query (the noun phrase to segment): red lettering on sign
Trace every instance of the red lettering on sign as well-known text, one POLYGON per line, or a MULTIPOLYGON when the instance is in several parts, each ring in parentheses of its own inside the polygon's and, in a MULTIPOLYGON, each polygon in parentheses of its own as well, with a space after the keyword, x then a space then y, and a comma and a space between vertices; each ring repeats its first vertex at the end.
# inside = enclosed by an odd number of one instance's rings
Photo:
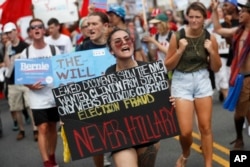
POLYGON ((126 137, 126 136, 123 131, 119 129, 119 122, 116 120, 111 120, 107 122, 104 122, 102 126, 100 126, 93 124, 86 126, 81 127, 81 132, 76 131, 78 130, 73 130, 74 139, 75 139, 77 147, 77 149, 81 157, 85 156, 84 155, 83 150, 85 147, 89 152, 93 153, 102 151, 108 149, 109 146, 113 149, 119 148, 123 145, 128 143, 126 137), (99 143, 98 145, 94 143, 99 143))
POLYGON ((81 129, 82 134, 80 134, 77 130, 73 130, 73 133, 74 137, 77 147, 79 153, 82 158, 84 156, 83 151, 81 146, 82 144, 87 148, 89 152, 98 152, 103 150, 103 148, 94 148, 93 141, 94 139, 98 139, 98 137, 93 133, 91 135, 91 132, 94 132, 96 130, 98 130, 98 126, 93 124, 91 124, 91 125, 83 127, 81 129))
POLYGON ((104 133, 102 137, 104 139, 105 143, 102 143, 106 146, 104 147, 107 148, 107 143, 109 143, 111 145, 112 149, 115 149, 120 147, 124 144, 127 144, 126 136, 123 131, 119 129, 119 122, 116 120, 111 120, 111 121, 103 123, 104 133), (109 141, 110 142, 106 142, 106 137, 109 141), (107 135, 107 137, 105 136, 107 135))
MULTIPOLYGON (((147 127, 149 130, 148 132, 147 130, 147 133, 152 132, 152 139, 157 139, 161 137, 162 136, 158 133, 156 133, 155 128, 155 123, 156 125, 158 120, 154 120, 154 123, 151 123, 150 117, 151 118, 149 115, 146 115, 146 118, 148 122, 148 126, 147 127)), ((144 127, 146 128, 146 126, 144 127)))
POLYGON ((174 113, 174 109, 172 106, 171 110, 169 110, 165 107, 164 107, 158 112, 160 112, 160 116, 163 122, 163 126, 167 135, 168 135, 172 135, 171 134, 177 132, 177 128, 175 124, 174 113), (169 133, 169 129, 170 130, 170 134, 169 133))

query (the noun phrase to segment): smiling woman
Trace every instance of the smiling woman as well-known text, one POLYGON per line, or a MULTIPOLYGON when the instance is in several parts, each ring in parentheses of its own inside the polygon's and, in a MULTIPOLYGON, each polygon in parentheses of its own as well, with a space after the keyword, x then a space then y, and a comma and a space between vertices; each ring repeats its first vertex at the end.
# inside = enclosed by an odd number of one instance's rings
POLYGON ((125 69, 134 67, 138 65, 136 61, 133 59, 134 51, 134 46, 130 37, 129 33, 125 30, 117 28, 110 33, 110 34, 107 41, 107 44, 112 55, 113 54, 116 58, 117 63, 116 70, 116 71, 120 71, 125 69))
MULTIPOLYGON (((129 34, 126 30, 122 29, 116 28, 110 34, 107 41, 107 44, 112 55, 113 54, 116 58, 116 64, 111 66, 106 70, 106 74, 110 74, 116 72, 122 72, 122 70, 124 70, 135 67, 140 65, 147 64, 144 62, 136 61, 134 58, 134 46, 129 34)), ((156 142, 151 142, 141 145, 139 145, 113 152, 112 155, 114 162, 116 167, 154 167, 155 162, 158 150, 159 150, 159 141, 154 141, 156 142)), ((128 100, 126 104, 128 105, 128 100)), ((123 79, 126 80, 126 78, 123 79)))

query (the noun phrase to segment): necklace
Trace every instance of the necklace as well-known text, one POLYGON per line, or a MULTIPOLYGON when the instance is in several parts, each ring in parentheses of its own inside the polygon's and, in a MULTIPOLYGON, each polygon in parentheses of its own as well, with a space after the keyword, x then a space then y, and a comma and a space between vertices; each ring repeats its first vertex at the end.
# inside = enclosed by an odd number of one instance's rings
POLYGON ((200 53, 198 49, 197 48, 198 43, 199 45, 200 39, 203 37, 199 36, 195 44, 194 40, 195 42, 195 39, 189 38, 190 43, 191 41, 192 47, 193 47, 195 52, 197 56, 200 56, 200 53))
POLYGON ((193 47, 195 52, 197 56, 200 56, 200 53, 198 49, 197 50, 197 45, 198 45, 202 37, 203 31, 203 29, 199 35, 198 34, 198 39, 196 38, 189 38, 190 43, 191 41, 192 47, 193 47), (194 41, 197 39, 196 44, 194 41))

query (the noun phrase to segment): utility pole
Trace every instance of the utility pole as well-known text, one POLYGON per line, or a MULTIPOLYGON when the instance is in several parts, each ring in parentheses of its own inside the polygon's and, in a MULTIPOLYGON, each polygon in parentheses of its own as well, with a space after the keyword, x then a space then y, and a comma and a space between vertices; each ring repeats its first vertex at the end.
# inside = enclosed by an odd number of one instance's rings
POLYGON ((156 8, 157 6, 157 0, 153 0, 153 7, 156 8))

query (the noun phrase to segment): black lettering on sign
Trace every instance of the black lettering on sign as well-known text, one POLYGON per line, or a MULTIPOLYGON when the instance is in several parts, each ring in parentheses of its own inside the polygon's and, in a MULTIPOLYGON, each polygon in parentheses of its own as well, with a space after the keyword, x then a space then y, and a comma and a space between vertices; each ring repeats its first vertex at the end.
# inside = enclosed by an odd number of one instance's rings
POLYGON ((63 86, 53 89, 53 93, 57 104, 59 113, 63 121, 66 134, 73 160, 75 160, 103 153, 108 152, 163 139, 174 136, 179 134, 179 129, 174 109, 169 101, 169 82, 166 78, 162 62, 155 62, 130 69, 71 84, 63 86))

